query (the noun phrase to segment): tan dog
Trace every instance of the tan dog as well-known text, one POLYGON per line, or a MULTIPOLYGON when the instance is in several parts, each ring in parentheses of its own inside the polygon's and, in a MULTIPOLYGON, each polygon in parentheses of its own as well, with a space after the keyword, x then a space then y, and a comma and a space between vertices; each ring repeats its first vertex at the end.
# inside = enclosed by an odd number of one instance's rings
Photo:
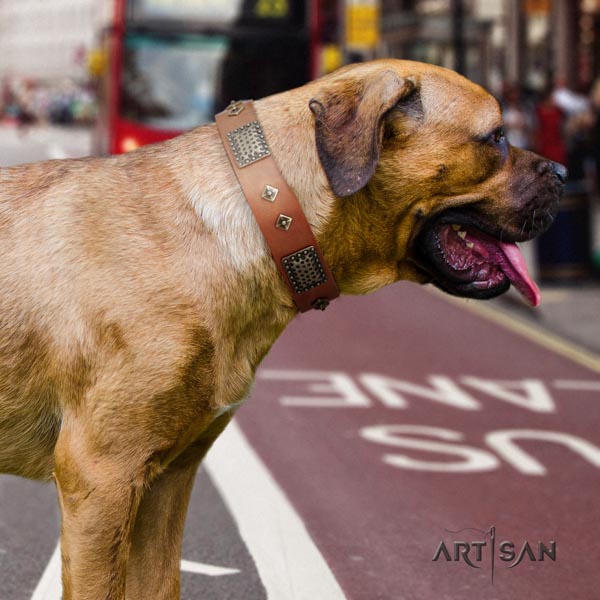
MULTIPOLYGON (((178 599, 180 547, 187 504, 198 464, 247 392, 257 366, 296 311, 238 185, 213 124, 124 156, 46 162, 3 170, 0 191, 0 471, 33 478, 56 479, 62 513, 62 548, 64 599, 178 599)), ((255 106, 278 167, 300 201, 343 294, 364 294, 401 279, 435 283, 451 293, 476 297, 497 296, 513 282, 533 304, 538 296, 513 242, 531 238, 551 224, 566 172, 561 166, 506 144, 499 104, 481 88, 447 70, 417 63, 388 60, 348 67, 304 87, 258 101, 255 106)))

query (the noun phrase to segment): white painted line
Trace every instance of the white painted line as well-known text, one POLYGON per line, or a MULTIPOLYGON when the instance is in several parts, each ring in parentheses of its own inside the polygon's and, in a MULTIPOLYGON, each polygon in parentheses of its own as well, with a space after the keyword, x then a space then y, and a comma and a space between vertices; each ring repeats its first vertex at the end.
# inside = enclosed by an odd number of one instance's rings
POLYGON ((600 381, 568 380, 555 380, 553 383, 554 386, 559 389, 566 389, 584 391, 600 391, 600 381))
MULTIPOLYGON (((60 544, 59 542, 39 582, 32 595, 31 600, 61 600, 62 595, 61 570, 60 544)), ((227 568, 186 560, 181 560, 181 570, 192 573, 205 575, 214 577, 239 573, 238 569, 227 568)))
MULTIPOLYGON (((61 600, 62 594, 62 585, 60 579, 60 542, 56 547, 44 572, 31 597, 31 600, 61 600)), ((219 567, 189 560, 181 560, 181 570, 190 573, 212 577, 219 577, 223 575, 233 575, 240 572, 239 569, 231 569, 224 567, 219 567)))
POLYGON ((60 542, 56 547, 47 566, 42 576, 31 597, 31 600, 61 600, 62 595, 61 574, 60 542))
POLYGON ((215 577, 240 573, 239 569, 221 567, 187 560, 181 560, 181 571, 190 572, 190 573, 199 574, 215 577))
POLYGON ((241 536, 254 560, 269 600, 314 600, 321 597, 330 600, 345 600, 346 597, 326 562, 308 533, 303 522, 285 495, 234 421, 230 423, 208 454, 204 464, 212 480, 232 514, 241 536))

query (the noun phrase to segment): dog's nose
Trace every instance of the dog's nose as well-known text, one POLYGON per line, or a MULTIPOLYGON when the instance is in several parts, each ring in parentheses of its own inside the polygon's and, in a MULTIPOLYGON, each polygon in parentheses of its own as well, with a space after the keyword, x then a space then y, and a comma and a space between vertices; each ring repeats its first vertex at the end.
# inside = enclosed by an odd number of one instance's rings
POLYGON ((568 171, 566 167, 559 163, 549 160, 544 160, 537 164, 537 169, 538 174, 543 175, 550 172, 554 175, 559 179, 561 183, 565 183, 568 175, 568 171))
POLYGON ((568 172, 567 168, 563 165, 559 163, 552 161, 551 163, 551 167, 554 173, 559 179, 561 183, 565 183, 568 176, 568 172))

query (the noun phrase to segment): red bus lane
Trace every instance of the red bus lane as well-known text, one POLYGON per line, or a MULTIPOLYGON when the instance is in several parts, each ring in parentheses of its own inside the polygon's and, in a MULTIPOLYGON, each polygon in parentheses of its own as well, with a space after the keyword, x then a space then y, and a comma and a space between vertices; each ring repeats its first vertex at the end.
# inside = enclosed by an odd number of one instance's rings
POLYGON ((242 430, 292 502, 349 599, 450 599, 491 598, 600 599, 600 546, 597 542, 600 524, 600 381, 597 373, 417 286, 400 284, 366 298, 343 298, 322 315, 303 315, 285 332, 259 370, 254 391, 237 418, 242 430))

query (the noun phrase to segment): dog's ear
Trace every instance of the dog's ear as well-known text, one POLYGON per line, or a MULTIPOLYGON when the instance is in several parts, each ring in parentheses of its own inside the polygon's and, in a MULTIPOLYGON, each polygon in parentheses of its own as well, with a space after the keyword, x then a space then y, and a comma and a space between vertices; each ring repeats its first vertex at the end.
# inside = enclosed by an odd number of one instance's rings
POLYGON ((338 82, 337 86, 311 99, 308 105, 315 117, 316 143, 319 157, 333 191, 337 196, 347 196, 363 188, 372 176, 378 163, 383 139, 385 117, 389 111, 404 101, 415 96, 416 86, 414 79, 400 77, 396 72, 389 70, 361 80, 345 79, 338 82))

